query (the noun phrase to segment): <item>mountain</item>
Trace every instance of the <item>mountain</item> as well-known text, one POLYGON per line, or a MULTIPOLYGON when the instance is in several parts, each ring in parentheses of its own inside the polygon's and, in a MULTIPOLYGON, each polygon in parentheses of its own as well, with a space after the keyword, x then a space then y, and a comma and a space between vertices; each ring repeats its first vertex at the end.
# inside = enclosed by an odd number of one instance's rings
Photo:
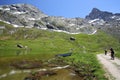
MULTIPOLYGON (((40 29, 41 29, 53 31, 63 32, 73 34, 83 33, 88 34, 92 34, 96 33, 98 29, 105 31, 105 32, 114 36, 118 38, 120 38, 120 13, 116 13, 114 14, 110 12, 104 11, 102 11, 96 8, 93 8, 89 15, 87 15, 85 19, 77 17, 75 18, 66 18, 59 16, 50 16, 44 13, 35 7, 31 5, 27 4, 15 4, 11 5, 6 5, 0 6, 0 21, 5 22, 5 23, 13 25, 15 27, 35 28, 40 29)), ((2 26, 1 28, 3 28, 2 26)))
POLYGON ((43 17, 47 17, 47 15, 46 15, 42 12, 33 6, 32 5, 24 4, 16 4, 12 5, 5 5, 0 7, 0 19, 14 25, 17 25, 14 27, 21 26, 32 27, 33 24, 34 26, 35 20, 39 20, 43 17))
POLYGON ((68 18, 53 16, 49 16, 45 14, 41 11, 35 7, 31 5, 27 4, 15 4, 11 5, 8 5, 0 6, 0 20, 9 24, 11 24, 15 27, 21 27, 32 28, 34 27, 40 29, 50 30, 62 32, 71 33, 73 34, 80 33, 92 34, 96 32, 96 28, 92 27, 85 19, 79 18, 68 18))
POLYGON ((99 9, 95 8, 93 8, 93 9, 89 15, 85 17, 87 18, 85 19, 99 19, 97 18, 102 19, 106 21, 108 21, 112 18, 109 18, 113 16, 113 14, 112 13, 105 11, 100 11, 99 9))
POLYGON ((110 12, 104 11, 102 11, 96 8, 92 8, 94 9, 90 12, 90 14, 86 16, 86 19, 89 21, 87 22, 96 27, 97 27, 97 28, 102 30, 120 39, 120 13, 116 13, 114 14, 110 12))

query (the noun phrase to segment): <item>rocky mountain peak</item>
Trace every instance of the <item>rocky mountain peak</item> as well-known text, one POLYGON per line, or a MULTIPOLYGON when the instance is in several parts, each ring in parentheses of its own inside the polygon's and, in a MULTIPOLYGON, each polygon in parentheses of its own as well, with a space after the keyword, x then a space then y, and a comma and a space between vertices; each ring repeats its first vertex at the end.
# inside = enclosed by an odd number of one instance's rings
POLYGON ((95 19, 102 19, 106 21, 108 21, 111 16, 113 16, 113 13, 105 11, 102 11, 96 8, 92 8, 94 9, 90 12, 90 14, 86 16, 86 19, 92 20, 95 19))
POLYGON ((97 13, 101 12, 99 9, 95 8, 93 8, 91 12, 93 13, 97 13))
POLYGON ((92 8, 94 9, 90 12, 90 14, 86 16, 87 21, 88 19, 88 23, 89 23, 97 27, 97 28, 102 30, 110 34, 113 34, 111 35, 118 37, 116 38, 120 38, 119 35, 120 37, 120 13, 116 13, 114 14, 110 12, 104 11, 102 11, 96 8, 92 8))
POLYGON ((48 16, 46 15, 38 9, 35 7, 29 4, 13 4, 11 5, 6 5, 0 6, 0 10, 4 12, 5 12, 15 15, 23 15, 27 14, 30 16, 28 17, 38 18, 48 16))
POLYGON ((0 6, 0 20, 2 20, 7 22, 11 24, 18 25, 15 27, 20 26, 34 27, 33 26, 36 20, 39 20, 44 17, 45 17, 49 16, 45 14, 35 7, 29 4, 13 4, 11 5, 6 5, 0 6))

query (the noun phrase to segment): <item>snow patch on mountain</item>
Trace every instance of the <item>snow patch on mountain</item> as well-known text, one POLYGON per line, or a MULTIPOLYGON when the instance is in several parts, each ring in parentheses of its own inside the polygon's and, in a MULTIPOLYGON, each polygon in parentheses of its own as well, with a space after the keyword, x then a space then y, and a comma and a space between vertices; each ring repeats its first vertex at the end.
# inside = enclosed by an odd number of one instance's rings
POLYGON ((95 31, 94 29, 94 32, 88 35, 92 35, 96 33, 97 32, 97 28, 95 31))
POLYGON ((76 33, 72 33, 67 31, 59 30, 53 30, 51 31, 61 32, 69 34, 80 34, 81 32, 76 33))
POLYGON ((101 19, 93 19, 95 20, 90 20, 89 23, 92 23, 101 19))
POLYGON ((12 24, 10 22, 4 21, 0 19, 0 21, 5 22, 3 23, 12 24))
POLYGON ((7 11, 11 10, 9 9, 11 8, 4 8, 0 7, 0 10, 7 11))
POLYGON ((37 19, 34 18, 29 18, 27 19, 32 21, 33 19, 33 21, 37 19))
POLYGON ((113 19, 117 17, 115 16, 111 16, 113 17, 109 17, 113 19))
POLYGON ((21 14, 25 14, 27 12, 21 12, 17 11, 12 13, 13 14, 20 15, 21 14))
POLYGON ((115 20, 120 20, 120 18, 119 18, 115 20))

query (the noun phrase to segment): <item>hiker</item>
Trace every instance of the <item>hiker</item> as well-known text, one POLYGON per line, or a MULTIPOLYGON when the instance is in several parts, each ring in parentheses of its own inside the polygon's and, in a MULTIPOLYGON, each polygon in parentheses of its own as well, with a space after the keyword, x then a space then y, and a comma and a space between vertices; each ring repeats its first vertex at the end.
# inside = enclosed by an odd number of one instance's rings
POLYGON ((110 48, 111 58, 113 61, 114 59, 114 53, 115 55, 113 48, 110 48))
POLYGON ((107 55, 107 50, 103 50, 105 51, 105 55, 107 55))

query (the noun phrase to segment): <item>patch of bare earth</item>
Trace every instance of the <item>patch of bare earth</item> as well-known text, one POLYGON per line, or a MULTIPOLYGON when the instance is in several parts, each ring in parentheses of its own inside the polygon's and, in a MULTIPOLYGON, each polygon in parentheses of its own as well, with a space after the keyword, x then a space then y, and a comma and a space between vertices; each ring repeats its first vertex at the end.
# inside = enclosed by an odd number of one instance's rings
POLYGON ((98 54, 97 57, 100 62, 103 66, 104 70, 105 68, 107 78, 109 79, 107 80, 120 80, 120 60, 117 58, 116 58, 113 60, 111 60, 111 58, 109 54, 106 55, 102 54, 98 54))

